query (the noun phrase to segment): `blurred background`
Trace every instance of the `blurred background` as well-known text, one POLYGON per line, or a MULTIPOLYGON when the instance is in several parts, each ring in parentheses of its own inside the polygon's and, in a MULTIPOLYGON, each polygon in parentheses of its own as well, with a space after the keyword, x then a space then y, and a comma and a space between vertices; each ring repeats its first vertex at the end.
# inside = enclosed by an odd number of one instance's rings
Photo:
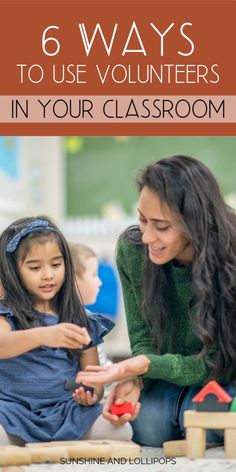
POLYGON ((212 171, 216 177, 229 204, 236 209, 236 137, 170 137, 145 137, 141 136, 129 137, 97 137, 93 136, 83 137, 6 137, 0 136, 0 231, 14 220, 22 216, 43 214, 51 217, 60 227, 69 241, 88 244, 97 254, 99 259, 99 275, 103 282, 96 304, 90 307, 91 310, 104 313, 116 320, 116 327, 105 341, 105 349, 110 358, 117 360, 129 356, 130 352, 121 291, 114 261, 116 243, 119 235, 125 227, 137 222, 136 209, 138 197, 135 186, 135 179, 138 169, 161 158, 176 154, 187 154, 204 162, 212 171))

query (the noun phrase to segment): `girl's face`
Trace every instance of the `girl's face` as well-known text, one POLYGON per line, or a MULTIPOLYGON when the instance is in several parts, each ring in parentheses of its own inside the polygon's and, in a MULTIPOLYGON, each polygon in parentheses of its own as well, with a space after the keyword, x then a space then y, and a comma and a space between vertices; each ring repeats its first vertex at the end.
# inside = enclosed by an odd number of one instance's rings
POLYGON ((64 259, 56 241, 52 239, 49 239, 40 244, 37 240, 31 242, 31 246, 26 255, 25 259, 18 262, 18 267, 21 279, 27 291, 34 297, 35 303, 35 307, 40 311, 47 311, 52 309, 51 302, 60 289, 63 283, 65 275, 65 270, 64 259))
POLYGON ((141 191, 138 209, 139 213, 140 229, 143 235, 142 237, 143 243, 148 246, 149 256, 152 262, 158 265, 164 264, 174 259, 176 259, 184 263, 187 263, 191 261, 193 256, 191 244, 186 236, 181 230, 181 226, 176 216, 165 203, 161 203, 160 199, 157 194, 146 186, 141 191))
POLYGON ((76 274, 76 278, 82 300, 85 305, 95 304, 102 282, 98 275, 98 262, 96 257, 89 257, 85 262, 85 269, 81 277, 76 274))

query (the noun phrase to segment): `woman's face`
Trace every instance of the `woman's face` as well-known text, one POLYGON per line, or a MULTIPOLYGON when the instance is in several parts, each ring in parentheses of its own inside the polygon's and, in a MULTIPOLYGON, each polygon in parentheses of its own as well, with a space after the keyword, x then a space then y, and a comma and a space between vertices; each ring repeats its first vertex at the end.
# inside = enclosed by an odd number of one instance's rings
POLYGON ((161 202, 159 196, 153 191, 146 186, 141 191, 138 209, 139 215, 140 229, 142 233, 142 242, 148 246, 149 256, 152 262, 158 265, 164 264, 174 259, 184 263, 189 263, 192 259, 192 248, 190 242, 181 229, 181 225, 177 217, 174 212, 172 212, 166 204, 161 202))

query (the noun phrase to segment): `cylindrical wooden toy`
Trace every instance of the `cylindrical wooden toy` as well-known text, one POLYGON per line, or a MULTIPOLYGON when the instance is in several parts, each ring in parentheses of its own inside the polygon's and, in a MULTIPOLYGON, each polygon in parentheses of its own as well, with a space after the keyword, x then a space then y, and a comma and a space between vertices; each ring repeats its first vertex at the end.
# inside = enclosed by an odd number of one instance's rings
POLYGON ((0 466, 21 465, 26 465, 31 464, 31 453, 28 449, 21 447, 17 448, 13 448, 15 449, 10 448, 5 450, 0 451, 0 466))
POLYGON ((62 458, 68 458, 68 454, 66 449, 65 447, 61 447, 57 446, 59 447, 55 447, 37 448, 38 447, 27 449, 31 455, 31 459, 32 463, 41 463, 48 462, 55 463, 60 462, 61 457, 62 458))

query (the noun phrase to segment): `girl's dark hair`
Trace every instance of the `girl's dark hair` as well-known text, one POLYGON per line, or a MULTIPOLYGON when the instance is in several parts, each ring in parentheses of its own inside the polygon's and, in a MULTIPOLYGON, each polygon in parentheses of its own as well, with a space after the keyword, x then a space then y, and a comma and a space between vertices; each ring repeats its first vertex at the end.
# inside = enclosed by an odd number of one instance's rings
MULTIPOLYGON (((195 325, 196 331, 204 346, 199 356, 205 356, 210 370, 210 378, 217 378, 223 370, 232 379, 236 378, 236 214, 225 202, 215 178, 204 164, 193 158, 181 155, 176 155, 159 161, 146 167, 138 174, 137 181, 139 192, 146 186, 157 194, 161 201, 167 204, 170 209, 177 214, 182 222, 183 233, 188 236, 193 249, 192 272, 192 280, 194 297, 191 302, 191 306, 196 310, 195 325)), ((158 352, 161 352, 162 337, 165 324, 168 314, 168 280, 164 266, 152 263, 145 248, 145 266, 143 282, 144 297, 143 308, 145 317, 151 328, 154 342, 158 348, 158 352)), ((138 227, 127 228, 122 236, 134 244, 142 244, 142 235, 138 227)))
POLYGON ((53 239, 58 245, 64 260, 65 268, 65 277, 62 285, 53 302, 59 318, 59 322, 69 322, 74 323, 82 327, 88 327, 87 317, 77 291, 74 272, 69 249, 64 236, 51 219, 45 216, 40 216, 35 218, 31 217, 19 219, 10 225, 2 234, 0 238, 0 279, 2 284, 4 296, 2 303, 13 311, 16 324, 19 329, 27 329, 37 322, 38 316, 34 308, 33 300, 31 295, 25 288, 21 281, 18 268, 18 262, 24 259, 33 241, 43 244, 50 239, 53 239), (38 219, 47 221, 49 225, 54 231, 39 229, 24 236, 21 240, 17 249, 13 252, 7 252, 6 249, 9 241, 25 227, 38 219))

